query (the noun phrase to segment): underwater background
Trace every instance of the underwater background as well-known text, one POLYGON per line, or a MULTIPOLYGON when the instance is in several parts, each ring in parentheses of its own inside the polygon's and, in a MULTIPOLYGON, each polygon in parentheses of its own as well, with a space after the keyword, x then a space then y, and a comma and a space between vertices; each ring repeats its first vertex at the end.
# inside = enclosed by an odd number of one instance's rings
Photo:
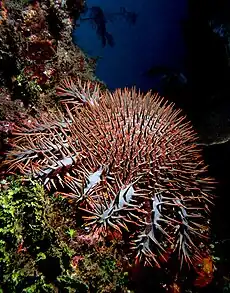
MULTIPOLYGON (((230 141, 230 1, 204 0, 147 0, 136 1, 122 0, 5 0, 0 2, 0 242, 0 292, 44 292, 77 292, 109 293, 116 292, 162 292, 181 293, 230 292, 230 215, 229 211, 230 141), (208 175, 216 180, 215 198, 209 223, 211 228, 210 255, 202 259, 202 265, 190 272, 183 270, 180 277, 173 261, 171 266, 160 271, 154 268, 129 267, 125 262, 127 250, 117 250, 116 246, 110 246, 115 237, 120 242, 119 234, 109 235, 109 243, 101 244, 97 237, 90 239, 82 228, 83 221, 74 201, 51 190, 47 192, 37 182, 9 176, 12 172, 7 172, 1 162, 5 160, 6 153, 16 146, 11 142, 15 130, 20 133, 30 132, 40 117, 49 124, 50 113, 55 112, 61 97, 76 94, 82 84, 69 82, 67 77, 86 81, 91 90, 96 80, 102 91, 135 86, 145 93, 149 90, 158 92, 170 102, 175 102, 175 108, 180 108, 192 123, 198 137, 198 148, 201 147, 205 162, 208 166, 208 175), (38 229, 29 224, 34 223, 38 229)), ((45 130, 39 126, 38 131, 45 130)))
POLYGON ((185 48, 182 29, 182 25, 188 15, 188 3, 184 0, 174 0, 151 1, 145 0, 140 1, 124 0, 111 1, 99 0, 87 0, 88 10, 81 14, 80 19, 77 20, 77 28, 73 34, 73 41, 91 56, 97 56, 100 58, 97 64, 96 73, 99 79, 103 80, 110 89, 135 85, 143 91, 146 91, 154 87, 159 88, 159 78, 162 74, 161 70, 164 66, 168 70, 172 68, 178 72, 184 72, 185 48), (92 9, 96 7, 102 8, 104 14, 106 29, 113 39, 112 47, 110 44, 103 45, 97 33, 93 19, 89 19, 93 16, 92 9), (147 72, 154 67, 158 67, 158 72, 152 76, 147 72), (131 16, 131 20, 126 17, 127 14, 131 16), (128 13, 125 15, 124 10, 128 13))

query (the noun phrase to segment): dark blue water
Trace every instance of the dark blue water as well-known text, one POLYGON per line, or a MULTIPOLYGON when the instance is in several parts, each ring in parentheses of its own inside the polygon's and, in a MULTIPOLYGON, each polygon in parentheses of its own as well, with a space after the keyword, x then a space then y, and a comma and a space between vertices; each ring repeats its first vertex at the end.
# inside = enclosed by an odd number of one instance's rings
MULTIPOLYGON (((136 24, 132 25, 123 19, 116 18, 115 20, 106 22, 107 31, 114 37, 114 47, 107 46, 103 47, 101 41, 98 37, 95 29, 90 21, 77 21, 80 25, 74 33, 74 42, 91 56, 100 56, 96 72, 97 77, 104 81, 110 89, 135 85, 142 90, 145 91, 155 86, 156 80, 152 77, 144 75, 152 66, 164 66, 176 68, 178 70, 184 72, 185 48, 182 33, 182 23, 187 17, 187 0, 143 0, 139 1, 129 0, 118 0, 114 1, 102 0, 87 0, 87 7, 100 6, 106 16, 120 11, 120 7, 124 7, 129 11, 138 13, 136 24)), ((84 14, 80 17, 84 18, 84 14)))

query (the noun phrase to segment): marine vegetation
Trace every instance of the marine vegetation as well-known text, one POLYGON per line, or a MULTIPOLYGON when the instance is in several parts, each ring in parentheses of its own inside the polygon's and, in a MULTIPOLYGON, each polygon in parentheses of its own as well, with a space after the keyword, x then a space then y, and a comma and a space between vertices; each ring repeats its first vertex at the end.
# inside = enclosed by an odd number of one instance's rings
POLYGON ((14 173, 32 177, 40 181, 46 189, 69 199, 74 202, 76 209, 83 220, 83 227, 87 228, 87 233, 98 240, 113 236, 124 241, 128 257, 138 263, 158 267, 173 261, 178 270, 186 265, 195 268, 208 254, 208 241, 210 226, 209 215, 213 200, 214 179, 207 177, 207 168, 203 161, 201 149, 196 145, 196 133, 181 112, 156 94, 149 92, 144 95, 134 89, 119 89, 112 93, 108 91, 101 91, 96 83, 83 83, 79 80, 65 79, 57 90, 63 110, 56 114, 44 115, 37 119, 26 121, 19 126, 13 126, 12 137, 9 141, 11 149, 7 152, 3 165, 7 173, 14 173))
POLYGON ((100 7, 96 6, 90 8, 90 15, 88 18, 84 18, 80 20, 83 21, 88 20, 92 21, 93 25, 96 29, 97 36, 101 39, 102 45, 104 48, 106 45, 107 44, 112 47, 114 46, 114 40, 112 35, 107 31, 106 24, 107 21, 104 14, 102 9, 100 7))
POLYGON ((106 26, 107 22, 112 22, 116 19, 118 18, 122 18, 126 20, 129 23, 133 25, 136 23, 137 15, 136 13, 127 11, 124 7, 120 7, 120 12, 116 13, 105 14, 101 7, 97 6, 92 6, 94 7, 88 8, 86 5, 84 12, 84 14, 89 13, 89 16, 81 18, 80 17, 80 21, 91 21, 93 28, 95 28, 98 36, 101 40, 103 48, 107 44, 112 47, 114 46, 114 39, 112 35, 107 31, 107 27, 106 26))
POLYGON ((92 292, 101 292, 105 293, 114 292, 127 292, 127 273, 122 269, 119 256, 114 249, 114 244, 108 248, 102 243, 97 243, 93 242, 93 245, 86 245, 86 240, 77 235, 78 242, 73 241, 77 239, 72 234, 67 232, 71 231, 71 226, 75 223, 72 205, 63 199, 46 195, 43 187, 37 182, 29 178, 10 176, 0 182, 0 292, 35 292, 79 292, 83 293, 92 292))

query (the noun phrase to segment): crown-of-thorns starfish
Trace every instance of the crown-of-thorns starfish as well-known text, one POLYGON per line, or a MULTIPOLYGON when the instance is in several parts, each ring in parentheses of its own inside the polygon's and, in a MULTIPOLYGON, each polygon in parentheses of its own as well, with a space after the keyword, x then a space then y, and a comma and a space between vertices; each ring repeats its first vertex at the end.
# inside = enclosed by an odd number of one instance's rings
POLYGON ((132 239, 130 242, 132 250, 136 251, 136 258, 148 264, 160 266, 160 261, 169 250, 178 254, 181 264, 185 262, 193 264, 200 256, 201 250, 209 233, 209 208, 212 203, 212 197, 210 193, 213 188, 213 180, 205 176, 207 169, 204 163, 201 152, 196 143, 196 135, 191 125, 172 104, 168 104, 164 99, 150 92, 144 95, 134 89, 117 90, 113 93, 106 91, 102 92, 97 84, 87 83, 83 84, 78 80, 76 84, 66 79, 58 89, 58 95, 67 97, 61 101, 65 109, 56 116, 52 115, 15 130, 12 142, 13 149, 8 152, 5 163, 9 166, 9 170, 42 180, 43 184, 49 189, 53 187, 63 194, 70 196, 80 203, 79 212, 84 210, 86 224, 94 230, 100 231, 104 235, 110 230, 117 230, 121 233, 129 233, 132 239))

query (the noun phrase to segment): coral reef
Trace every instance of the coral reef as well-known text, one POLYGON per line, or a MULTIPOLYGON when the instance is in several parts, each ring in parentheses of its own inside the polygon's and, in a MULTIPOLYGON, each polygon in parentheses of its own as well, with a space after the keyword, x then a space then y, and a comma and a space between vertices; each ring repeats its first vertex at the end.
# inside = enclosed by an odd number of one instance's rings
POLYGON ((8 166, 7 172, 14 172, 40 179, 49 190, 57 189, 57 193, 71 198, 76 204, 85 221, 85 225, 93 235, 106 238, 110 234, 116 232, 135 253, 136 261, 160 267, 161 263, 179 258, 180 267, 185 263, 194 266, 208 253, 206 242, 209 232, 209 209, 212 199, 213 179, 206 177, 207 169, 202 158, 201 151, 196 145, 196 135, 191 126, 181 114, 159 97, 148 92, 145 96, 133 89, 118 90, 113 93, 100 90, 98 84, 81 83, 79 79, 77 85, 67 79, 58 89, 58 94, 68 97, 61 101, 65 110, 57 115, 44 116, 23 126, 13 128, 13 137, 10 143, 12 149, 8 153, 3 165, 8 166))
POLYGON ((83 7, 82 1, 77 1, 71 4, 71 1, 41 1, 1 1, 2 11, 8 11, 0 26, 0 80, 2 85, 1 94, 1 100, 4 104, 0 111, 1 115, 0 120, 6 120, 13 121, 17 115, 17 111, 12 111, 13 105, 15 99, 20 99, 26 107, 32 113, 46 110, 47 104, 49 108, 55 105, 54 95, 56 86, 63 77, 67 75, 79 76, 83 79, 90 80, 95 80, 94 71, 96 63, 96 59, 87 57, 72 41, 73 16, 80 12, 83 7), (6 102, 3 93, 7 91, 9 97, 6 102), (9 105, 9 111, 4 105, 9 105))

